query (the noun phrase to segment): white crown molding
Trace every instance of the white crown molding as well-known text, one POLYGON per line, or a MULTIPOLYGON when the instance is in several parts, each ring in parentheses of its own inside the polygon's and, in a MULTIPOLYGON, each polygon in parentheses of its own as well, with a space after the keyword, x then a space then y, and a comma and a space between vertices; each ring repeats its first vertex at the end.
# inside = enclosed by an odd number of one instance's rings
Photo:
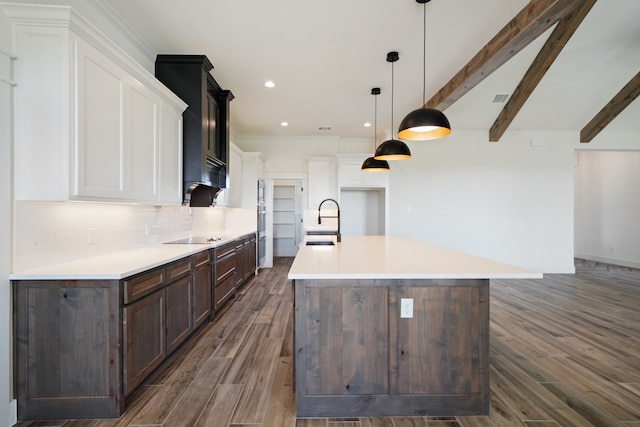
POLYGON ((127 38, 139 51, 153 63, 155 63, 157 52, 128 24, 122 18, 105 0, 94 0, 92 3, 98 11, 99 10, 108 22, 127 38))
MULTIPOLYGON (((0 3, 6 15, 14 25, 47 27, 68 29, 90 44, 123 68, 135 78, 154 88, 160 93, 164 94, 164 101, 186 109, 186 104, 156 79, 154 75, 150 72, 95 26, 69 6, 4 3, 0 3)), ((112 24, 120 20, 121 25, 126 25, 118 16, 112 15, 114 20, 112 24)), ((152 63, 155 62, 155 53, 151 53, 152 63)))

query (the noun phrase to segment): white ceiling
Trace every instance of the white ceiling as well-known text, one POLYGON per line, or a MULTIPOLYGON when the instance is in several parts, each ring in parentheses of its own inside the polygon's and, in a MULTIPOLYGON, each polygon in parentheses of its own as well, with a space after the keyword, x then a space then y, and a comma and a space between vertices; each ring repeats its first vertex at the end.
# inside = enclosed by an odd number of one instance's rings
MULTIPOLYGON (((386 62, 387 51, 399 51, 400 60, 394 64, 394 129, 408 112, 422 104, 423 38, 423 6, 414 0, 204 0, 105 0, 159 54, 206 54, 214 66, 213 75, 220 85, 236 95, 231 105, 232 125, 235 132, 244 135, 333 135, 348 138, 372 138, 374 129, 363 127, 364 122, 374 122, 374 100, 369 89, 378 86, 383 92, 378 97, 378 131, 391 128, 391 64, 386 62), (265 80, 274 80, 276 87, 268 90, 264 85, 265 80), (318 126, 332 126, 332 131, 319 131, 318 126), (285 129, 279 125, 283 120, 290 124, 285 129)), ((640 69, 640 0, 600 0, 595 5, 509 128, 513 130, 542 130, 579 131, 640 69)), ((427 99, 436 92, 512 18, 527 4, 527 0, 434 0, 427 4, 427 99)), ((461 99, 445 111, 454 129, 488 130, 504 105, 491 103, 496 94, 511 94, 549 34, 549 30, 461 99)), ((607 127, 607 131, 640 131, 640 97, 607 127)))

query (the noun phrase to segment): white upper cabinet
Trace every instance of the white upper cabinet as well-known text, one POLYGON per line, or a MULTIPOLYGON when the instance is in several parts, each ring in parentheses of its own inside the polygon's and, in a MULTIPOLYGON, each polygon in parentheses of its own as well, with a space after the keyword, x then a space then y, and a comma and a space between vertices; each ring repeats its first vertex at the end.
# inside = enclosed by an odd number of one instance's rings
MULTIPOLYGON (((76 152, 71 173, 74 187, 71 196, 110 198, 125 198, 125 167, 129 167, 125 150, 133 148, 125 146, 125 136, 130 140, 132 135, 125 135, 125 92, 127 84, 127 73, 89 45, 80 41, 74 41, 75 51, 73 57, 73 64, 77 74, 74 87, 77 122, 73 148, 76 152)), ((143 111, 135 115, 144 116, 143 111)))
POLYGON ((159 202, 164 203, 181 203, 183 199, 183 177, 182 173, 183 161, 183 157, 182 140, 183 136, 182 113, 181 107, 177 108, 166 102, 161 102, 159 109, 159 140, 158 163, 159 202))
POLYGON ((320 203, 325 199, 330 198, 338 201, 337 163, 335 158, 331 157, 319 157, 317 158, 307 158, 308 166, 308 208, 313 209, 317 209, 320 203))
POLYGON ((258 179, 264 180, 264 165, 262 157, 262 153, 256 152, 242 152, 242 162, 243 166, 242 171, 242 198, 241 207, 245 208, 254 209, 258 202, 258 179))
POLYGON ((388 183, 389 171, 385 172, 363 172, 361 169, 362 163, 371 155, 361 154, 343 154, 339 156, 338 164, 339 188, 384 188, 388 187, 388 183))
POLYGON ((12 23, 17 56, 16 67, 16 200, 86 200, 131 202, 161 204, 181 204, 182 198, 182 113, 187 106, 151 74, 127 55, 69 7, 33 5, 3 4, 3 8, 12 23))

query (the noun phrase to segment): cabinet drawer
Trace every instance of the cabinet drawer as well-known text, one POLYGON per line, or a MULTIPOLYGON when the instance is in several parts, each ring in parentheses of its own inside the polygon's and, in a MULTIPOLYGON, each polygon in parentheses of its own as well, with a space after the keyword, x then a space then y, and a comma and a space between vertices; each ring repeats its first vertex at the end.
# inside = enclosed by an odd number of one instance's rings
POLYGON ((206 250, 196 254, 193 256, 195 268, 197 269, 204 268, 208 266, 210 261, 210 250, 206 250))
POLYGON ((215 249, 216 262, 220 259, 230 255, 234 253, 235 252, 236 242, 234 241, 235 242, 230 242, 220 246, 216 248, 215 249))
POLYGON ((233 274, 214 288, 214 293, 215 309, 219 308, 222 304, 232 296, 235 289, 236 282, 235 279, 235 274, 233 274))
POLYGON ((191 273, 193 264, 191 257, 189 257, 176 261, 166 266, 167 274, 167 282, 169 283, 191 273))
POLYGON ((235 273, 236 263, 236 253, 234 250, 231 254, 224 258, 218 260, 215 267, 216 273, 216 278, 215 282, 216 286, 226 279, 226 278, 235 273))
POLYGON ((123 280, 124 286, 124 304, 129 304, 163 287, 166 283, 166 276, 164 268, 157 268, 123 280))

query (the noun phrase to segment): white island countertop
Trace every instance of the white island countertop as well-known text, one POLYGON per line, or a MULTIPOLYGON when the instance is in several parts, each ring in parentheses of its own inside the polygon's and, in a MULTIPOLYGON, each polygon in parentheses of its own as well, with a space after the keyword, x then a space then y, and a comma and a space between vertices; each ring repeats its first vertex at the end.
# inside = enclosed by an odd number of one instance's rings
POLYGON ((410 238, 385 236, 343 236, 342 241, 334 246, 308 246, 302 245, 299 249, 288 275, 288 279, 446 279, 542 278, 543 274, 510 265, 410 238))
POLYGON ((196 253, 222 245, 255 231, 229 232, 223 233, 223 239, 207 244, 161 244, 145 247, 129 249, 97 256, 15 272, 9 275, 11 280, 118 280, 178 260, 196 253))

